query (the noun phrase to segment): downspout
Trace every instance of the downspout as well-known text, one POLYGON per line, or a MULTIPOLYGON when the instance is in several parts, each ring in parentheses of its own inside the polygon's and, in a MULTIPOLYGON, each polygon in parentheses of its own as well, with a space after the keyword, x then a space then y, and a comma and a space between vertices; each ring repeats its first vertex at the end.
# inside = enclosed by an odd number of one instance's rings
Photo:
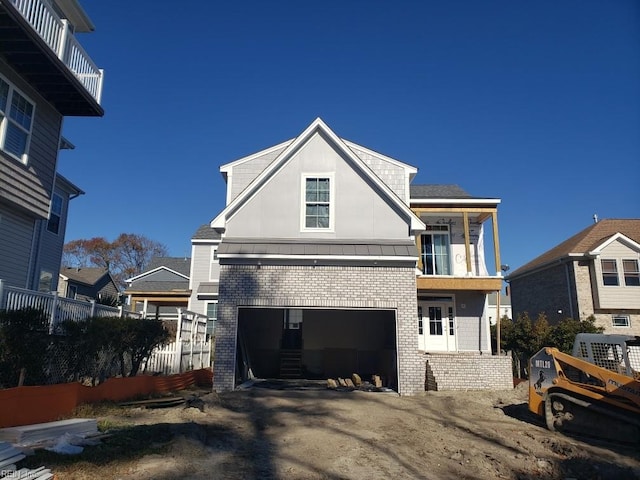
POLYGON ((571 289, 570 279, 569 268, 569 263, 568 261, 565 265, 566 282, 567 286, 567 292, 569 303, 570 317, 574 319, 573 298, 572 300, 571 289))

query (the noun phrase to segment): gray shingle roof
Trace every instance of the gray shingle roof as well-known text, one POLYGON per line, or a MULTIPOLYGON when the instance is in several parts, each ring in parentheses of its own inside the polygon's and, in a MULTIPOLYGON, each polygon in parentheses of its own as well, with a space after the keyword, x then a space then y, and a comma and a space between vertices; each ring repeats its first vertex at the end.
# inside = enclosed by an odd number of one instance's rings
POLYGON ((174 271, 182 274, 188 276, 190 275, 190 269, 191 259, 188 257, 154 257, 150 262, 149 266, 147 267, 147 271, 153 270, 159 267, 165 267, 174 271))
POLYGON ((220 240, 221 238, 221 234, 215 230, 216 229, 211 228, 209 224, 204 224, 199 227, 192 237, 192 239, 220 240))
POLYGON ((60 270, 60 273, 73 281, 83 283, 89 285, 95 285, 102 277, 108 273, 107 269, 100 267, 65 267, 60 270))
POLYGON ((127 290, 128 293, 133 292, 184 292, 189 290, 189 281, 185 279, 184 282, 153 281, 138 281, 127 290))
POLYGON ((218 250, 218 255, 231 254, 275 255, 326 256, 381 256, 398 257, 417 256, 417 250, 415 244, 409 241, 370 242, 354 240, 340 241, 306 241, 282 240, 257 241, 253 239, 224 239, 218 250))
POLYGON ((603 219, 598 222, 593 224, 556 246, 537 257, 508 275, 507 278, 511 279, 554 261, 564 258, 571 254, 583 255, 592 250, 617 233, 621 233, 637 243, 640 243, 640 219, 603 219))
POLYGON ((452 185, 440 184, 426 184, 422 185, 410 185, 410 197, 413 199, 442 198, 473 198, 467 192, 457 185, 451 184, 452 185))
POLYGON ((219 286, 220 285, 216 282, 203 282, 198 286, 197 293, 200 294, 218 294, 219 286))

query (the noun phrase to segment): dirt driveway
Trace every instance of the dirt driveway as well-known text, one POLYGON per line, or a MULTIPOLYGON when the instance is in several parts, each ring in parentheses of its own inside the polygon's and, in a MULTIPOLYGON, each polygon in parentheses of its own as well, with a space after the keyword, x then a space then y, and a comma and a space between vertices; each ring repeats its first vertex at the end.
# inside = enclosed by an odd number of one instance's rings
POLYGON ((280 389, 254 388, 219 395, 195 391, 198 398, 191 408, 177 407, 158 409, 127 408, 101 419, 114 424, 140 425, 163 424, 170 433, 168 437, 148 439, 149 445, 158 450, 130 460, 99 465, 85 465, 82 461, 55 469, 60 480, 85 478, 114 479, 362 479, 640 479, 640 454, 637 449, 573 439, 545 430, 538 419, 526 410, 526 389, 524 384, 510 392, 429 392, 419 396, 403 397, 387 393, 339 392, 322 389, 280 389))

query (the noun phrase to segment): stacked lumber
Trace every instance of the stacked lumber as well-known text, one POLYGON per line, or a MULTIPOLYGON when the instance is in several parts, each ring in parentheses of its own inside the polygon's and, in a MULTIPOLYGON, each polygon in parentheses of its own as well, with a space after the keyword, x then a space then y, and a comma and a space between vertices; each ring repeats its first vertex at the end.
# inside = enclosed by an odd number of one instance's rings
POLYGON ((8 443, 0 442, 0 479, 49 480, 54 477, 50 470, 43 467, 35 469, 26 469, 28 468, 17 469, 16 463, 26 458, 22 451, 8 443))
POLYGON ((354 373, 351 378, 347 378, 327 379, 327 388, 338 390, 349 390, 347 391, 358 390, 367 391, 371 392, 376 391, 380 392, 387 391, 391 391, 387 388, 384 388, 382 380, 379 375, 372 375, 371 382, 363 381, 358 373, 354 373))
POLYGON ((98 434, 97 423, 97 419, 87 419, 77 418, 71 419, 23 426, 11 427, 0 429, 0 441, 9 442, 15 445, 28 446, 42 444, 54 441, 66 434, 82 437, 94 436, 98 434))

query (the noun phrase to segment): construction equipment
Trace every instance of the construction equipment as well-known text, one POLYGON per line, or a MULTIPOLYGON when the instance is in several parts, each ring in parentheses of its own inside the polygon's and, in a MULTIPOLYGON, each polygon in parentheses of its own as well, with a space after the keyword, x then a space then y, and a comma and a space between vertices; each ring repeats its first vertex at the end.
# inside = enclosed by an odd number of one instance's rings
POLYGON ((532 412, 545 418, 547 427, 551 430, 590 436, 621 442, 640 442, 640 337, 599 334, 577 334, 571 356, 553 347, 546 347, 530 358, 529 408, 532 412))

